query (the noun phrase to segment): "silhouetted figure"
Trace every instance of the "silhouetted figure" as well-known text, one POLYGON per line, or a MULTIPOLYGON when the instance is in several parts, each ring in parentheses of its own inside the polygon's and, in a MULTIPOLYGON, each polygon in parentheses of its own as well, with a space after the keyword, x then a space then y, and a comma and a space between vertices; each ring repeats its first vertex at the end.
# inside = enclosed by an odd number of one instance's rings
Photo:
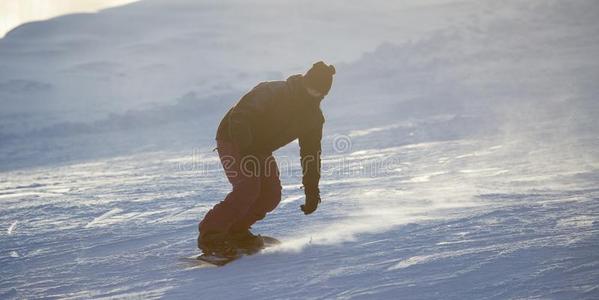
POLYGON ((315 211, 321 200, 319 193, 321 142, 324 118, 319 104, 330 90, 336 68, 321 61, 314 64, 305 75, 292 75, 285 81, 262 82, 241 98, 226 114, 220 123, 216 137, 218 153, 225 172, 232 186, 232 191, 209 211, 199 225, 198 247, 205 253, 225 253, 231 249, 261 246, 262 239, 248 230, 252 225, 277 207, 281 199, 281 187, 278 166, 271 152, 299 138, 301 163, 303 174, 303 184, 306 198, 301 210, 307 215, 315 211))

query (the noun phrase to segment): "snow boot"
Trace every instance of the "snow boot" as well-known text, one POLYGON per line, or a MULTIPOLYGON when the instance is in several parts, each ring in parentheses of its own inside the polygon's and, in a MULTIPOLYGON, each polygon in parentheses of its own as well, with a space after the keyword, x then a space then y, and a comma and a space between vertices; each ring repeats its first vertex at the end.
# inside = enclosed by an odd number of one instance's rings
POLYGON ((235 242, 230 239, 228 234, 223 233, 219 232, 213 233, 208 233, 203 236, 198 237, 198 248, 206 255, 211 255, 227 257, 231 256, 235 256, 237 253, 235 242))
POLYGON ((264 247, 264 241, 260 235, 255 235, 249 231, 249 229, 233 232, 229 233, 228 237, 233 244, 240 250, 252 250, 250 251, 258 250, 264 247))

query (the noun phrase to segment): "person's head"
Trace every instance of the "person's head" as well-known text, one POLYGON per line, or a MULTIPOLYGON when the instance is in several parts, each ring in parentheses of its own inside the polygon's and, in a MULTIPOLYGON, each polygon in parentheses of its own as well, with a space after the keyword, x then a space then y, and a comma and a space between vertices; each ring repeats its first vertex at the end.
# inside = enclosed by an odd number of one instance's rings
POLYGON ((320 99, 324 98, 328 93, 332 85, 333 77, 336 71, 333 65, 327 65, 322 61, 313 64, 311 68, 304 76, 304 85, 308 94, 312 97, 320 99))

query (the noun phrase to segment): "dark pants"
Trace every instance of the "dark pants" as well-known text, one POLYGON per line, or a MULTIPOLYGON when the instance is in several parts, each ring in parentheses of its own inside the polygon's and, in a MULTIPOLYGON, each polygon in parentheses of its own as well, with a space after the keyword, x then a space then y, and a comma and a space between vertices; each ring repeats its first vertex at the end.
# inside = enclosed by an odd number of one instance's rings
POLYGON ((232 185, 232 190, 223 201, 217 204, 207 213, 199 225, 200 235, 203 236, 208 233, 232 232, 246 230, 257 221, 263 219, 267 213, 275 209, 281 200, 281 186, 277 164, 272 154, 265 156, 250 156, 242 157, 236 144, 222 140, 217 140, 218 153, 227 178, 232 185))

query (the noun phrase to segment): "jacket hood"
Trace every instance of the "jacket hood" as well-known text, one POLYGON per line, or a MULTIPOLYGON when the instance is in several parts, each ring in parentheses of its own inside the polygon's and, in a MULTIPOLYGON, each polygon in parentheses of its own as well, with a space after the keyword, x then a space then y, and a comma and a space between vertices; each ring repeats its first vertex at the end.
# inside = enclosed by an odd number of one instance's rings
POLYGON ((291 93, 298 101, 302 101, 312 103, 319 105, 322 99, 316 99, 309 95, 304 85, 304 77, 302 74, 290 75, 286 80, 287 84, 290 89, 291 93))

